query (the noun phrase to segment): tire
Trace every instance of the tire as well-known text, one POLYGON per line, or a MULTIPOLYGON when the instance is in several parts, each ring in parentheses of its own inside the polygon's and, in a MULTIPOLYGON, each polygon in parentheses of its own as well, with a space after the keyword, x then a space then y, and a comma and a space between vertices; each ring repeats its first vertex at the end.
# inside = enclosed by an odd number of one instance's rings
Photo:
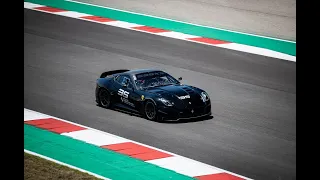
POLYGON ((111 96, 109 92, 110 91, 105 90, 107 89, 101 88, 98 93, 98 105, 105 108, 110 108, 111 104, 111 96))
POLYGON ((157 119, 157 111, 156 106, 153 102, 149 100, 150 101, 146 101, 146 103, 144 105, 144 114, 145 118, 152 121, 156 121, 157 119))

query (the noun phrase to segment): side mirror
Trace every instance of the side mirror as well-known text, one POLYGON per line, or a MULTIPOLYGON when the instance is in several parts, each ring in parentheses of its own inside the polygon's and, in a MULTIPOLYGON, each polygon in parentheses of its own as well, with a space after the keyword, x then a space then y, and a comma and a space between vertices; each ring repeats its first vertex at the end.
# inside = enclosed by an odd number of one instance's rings
POLYGON ((181 81, 182 79, 182 77, 179 77, 178 80, 181 81))

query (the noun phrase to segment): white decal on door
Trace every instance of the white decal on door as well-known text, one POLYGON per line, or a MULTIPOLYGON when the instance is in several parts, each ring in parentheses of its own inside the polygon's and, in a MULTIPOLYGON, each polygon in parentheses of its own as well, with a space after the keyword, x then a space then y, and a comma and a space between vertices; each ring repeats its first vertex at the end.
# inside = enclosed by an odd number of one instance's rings
POLYGON ((119 89, 118 91, 118 95, 125 98, 128 98, 129 92, 122 89, 119 89))
POLYGON ((120 98, 122 102, 129 105, 133 107, 135 107, 133 103, 129 102, 128 98, 129 94, 129 92, 122 89, 119 89, 118 91, 118 95, 121 96, 120 98))

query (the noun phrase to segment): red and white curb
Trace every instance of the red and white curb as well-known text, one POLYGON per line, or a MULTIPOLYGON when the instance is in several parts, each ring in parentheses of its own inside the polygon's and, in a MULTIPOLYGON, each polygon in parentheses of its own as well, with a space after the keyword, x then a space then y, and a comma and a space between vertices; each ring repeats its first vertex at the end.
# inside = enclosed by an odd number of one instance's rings
POLYGON ((24 2, 24 8, 59 15, 74 18, 107 25, 138 31, 167 37, 188 41, 218 47, 239 51, 255 54, 276 58, 291 61, 296 62, 296 57, 290 55, 267 49, 251 46, 229 42, 208 38, 186 34, 152 27, 121 21, 116 20, 102 17, 95 16, 88 14, 81 13, 73 11, 69 11, 65 10, 36 4, 27 2, 24 2))
POLYGON ((91 144, 136 158, 141 160, 164 168, 169 169, 181 174, 192 177, 199 180, 249 180, 249 178, 240 175, 191 159, 166 151, 150 146, 131 140, 85 126, 55 117, 24 108, 24 123, 38 127, 61 135, 70 137, 91 144))

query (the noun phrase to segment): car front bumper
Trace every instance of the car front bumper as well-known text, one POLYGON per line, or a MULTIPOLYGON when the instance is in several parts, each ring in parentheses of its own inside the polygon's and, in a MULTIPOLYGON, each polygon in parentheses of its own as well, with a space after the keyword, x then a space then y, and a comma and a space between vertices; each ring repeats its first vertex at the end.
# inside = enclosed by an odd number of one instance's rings
POLYGON ((165 106, 158 107, 158 115, 161 116, 162 119, 169 120, 181 120, 198 118, 206 116, 210 116, 212 114, 211 109, 211 104, 208 104, 208 105, 200 107, 187 108, 183 109, 177 109, 173 107, 169 107, 165 106))

